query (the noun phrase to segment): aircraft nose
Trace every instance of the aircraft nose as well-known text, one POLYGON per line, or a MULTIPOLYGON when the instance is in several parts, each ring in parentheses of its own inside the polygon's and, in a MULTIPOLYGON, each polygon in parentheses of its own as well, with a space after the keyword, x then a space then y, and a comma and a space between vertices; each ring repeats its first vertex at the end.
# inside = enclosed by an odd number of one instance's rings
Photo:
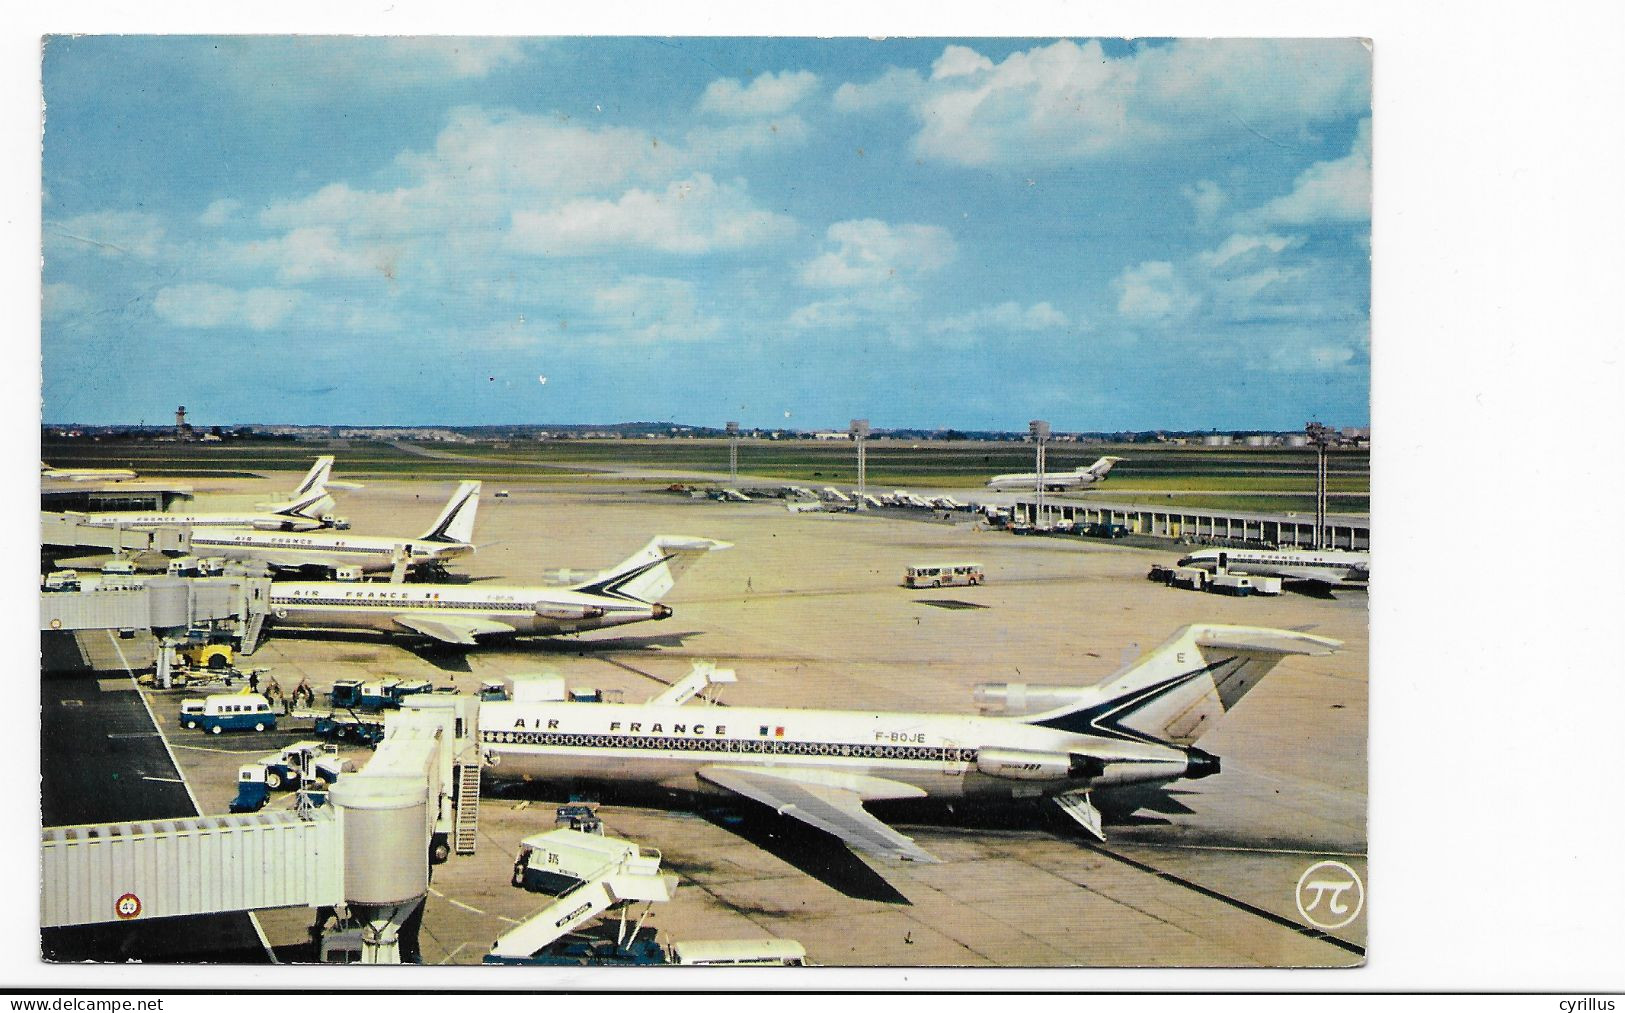
POLYGON ((662 604, 655 604, 652 606, 653 618, 656 620, 663 620, 670 617, 674 612, 671 608, 662 604))

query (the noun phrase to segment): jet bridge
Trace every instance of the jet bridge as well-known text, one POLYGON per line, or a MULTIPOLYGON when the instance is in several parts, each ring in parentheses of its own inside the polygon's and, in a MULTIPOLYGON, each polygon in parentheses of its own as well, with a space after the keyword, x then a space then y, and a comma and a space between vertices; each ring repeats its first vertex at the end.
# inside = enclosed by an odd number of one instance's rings
POLYGON ((328 795, 330 806, 303 805, 292 811, 44 829, 42 833, 41 926, 52 927, 282 907, 338 907, 362 924, 363 963, 398 963, 400 927, 422 903, 428 889, 431 865, 449 856, 451 835, 466 829, 467 853, 473 851, 475 814, 464 812, 455 787, 471 784, 477 798, 477 774, 470 783, 465 769, 479 760, 473 738, 480 701, 472 697, 438 697, 407 701, 386 719, 385 737, 364 770, 342 776, 328 795))
POLYGON ((304 811, 282 811, 249 815, 215 816, 129 823, 45 828, 41 835, 41 924, 44 928, 267 908, 338 905, 345 900, 341 865, 334 860, 343 846, 340 814, 326 807, 304 811))
POLYGON ((40 632, 71 637, 79 659, 64 661, 65 665, 83 664, 95 670, 117 670, 127 666, 132 653, 145 660, 156 637, 159 684, 166 686, 174 648, 191 643, 233 640, 242 655, 251 655, 258 644, 269 607, 270 580, 264 577, 234 576, 213 577, 132 577, 104 578, 65 590, 40 591, 40 632), (145 651, 125 651, 115 638, 140 639, 145 651))
POLYGON ((151 552, 189 554, 191 550, 191 528, 175 527, 149 528, 91 525, 85 517, 69 513, 47 513, 41 512, 41 545, 63 548, 103 548, 126 553, 151 552))

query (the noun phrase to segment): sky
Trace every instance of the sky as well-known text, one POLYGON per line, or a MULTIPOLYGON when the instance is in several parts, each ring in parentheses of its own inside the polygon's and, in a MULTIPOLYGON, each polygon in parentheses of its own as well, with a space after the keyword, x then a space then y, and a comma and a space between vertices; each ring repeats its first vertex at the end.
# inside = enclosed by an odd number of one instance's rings
POLYGON ((1370 380, 1371 55, 1358 40, 402 38, 55 36, 44 44, 42 367, 46 423, 163 423, 183 403, 196 424, 476 425, 637 421, 816 429, 868 417, 875 426, 1023 430, 1036 417, 1063 431, 1301 428, 1306 420, 1368 425, 1370 380))

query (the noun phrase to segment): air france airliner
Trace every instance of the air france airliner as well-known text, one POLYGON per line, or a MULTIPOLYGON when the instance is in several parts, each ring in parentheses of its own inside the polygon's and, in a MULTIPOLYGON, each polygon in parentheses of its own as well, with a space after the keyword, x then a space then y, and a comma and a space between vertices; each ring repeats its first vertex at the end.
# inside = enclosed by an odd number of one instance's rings
POLYGON ((270 601, 276 628, 358 629, 425 636, 450 644, 475 645, 483 638, 519 635, 561 635, 668 618, 673 610, 657 600, 671 591, 677 577, 702 554, 730 546, 710 539, 665 535, 657 537, 622 563, 566 588, 433 583, 368 583, 351 581, 279 582, 272 585, 270 601))
POLYGON ((748 799, 876 854, 918 861, 936 861, 927 851, 868 812, 863 804, 878 800, 1048 797, 1090 833, 1103 838, 1100 815, 1091 798, 1096 791, 1206 777, 1220 773, 1220 759, 1194 744, 1285 656, 1329 654, 1342 645, 1337 641, 1288 630, 1195 624, 1091 688, 1066 691, 1050 709, 1017 717, 735 707, 684 707, 662 700, 641 704, 508 701, 481 704, 479 727, 487 780, 633 784, 748 799))
POLYGON ((131 529, 176 528, 247 528, 259 531, 309 531, 329 526, 323 518, 334 506, 334 500, 327 494, 326 484, 334 459, 330 456, 321 456, 285 501, 263 505, 260 510, 203 512, 122 511, 73 514, 84 525, 103 528, 120 527, 131 529))
POLYGON ((365 572, 443 569, 447 562, 474 552, 472 539, 481 486, 480 481, 462 482, 434 523, 418 537, 350 535, 318 531, 283 533, 237 528, 193 532, 191 540, 192 552, 198 556, 262 562, 277 570, 334 570, 353 566, 365 572))
POLYGON ((1180 559, 1177 566, 1196 567, 1213 572, 1225 571, 1233 573, 1278 577, 1287 582, 1299 582, 1330 588, 1367 586, 1370 574, 1370 553, 1331 549, 1247 549, 1213 548, 1193 552, 1180 559))

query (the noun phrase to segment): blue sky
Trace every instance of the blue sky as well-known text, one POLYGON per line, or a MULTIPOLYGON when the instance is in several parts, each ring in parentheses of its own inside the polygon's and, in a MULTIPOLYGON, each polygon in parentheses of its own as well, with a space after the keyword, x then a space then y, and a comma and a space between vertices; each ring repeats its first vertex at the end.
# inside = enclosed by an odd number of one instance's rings
POLYGON ((1347 426, 1369 422, 1370 54, 1358 41, 623 39, 330 39, 127 37, 52 38, 45 47, 43 375, 46 422, 159 422, 184 402, 198 423, 486 424, 644 420, 816 428, 867 416, 878 426, 1022 429, 1037 416, 1063 430, 1298 427, 1311 416, 1347 426))

